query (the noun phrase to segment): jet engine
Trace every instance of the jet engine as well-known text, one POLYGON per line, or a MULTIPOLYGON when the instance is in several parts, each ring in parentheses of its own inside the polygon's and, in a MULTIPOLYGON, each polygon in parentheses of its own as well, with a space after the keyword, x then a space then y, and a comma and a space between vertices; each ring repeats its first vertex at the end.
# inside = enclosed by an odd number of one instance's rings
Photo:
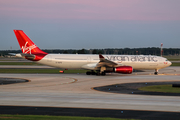
POLYGON ((127 74, 131 74, 133 72, 133 68, 130 66, 120 66, 113 69, 113 71, 117 73, 127 74))

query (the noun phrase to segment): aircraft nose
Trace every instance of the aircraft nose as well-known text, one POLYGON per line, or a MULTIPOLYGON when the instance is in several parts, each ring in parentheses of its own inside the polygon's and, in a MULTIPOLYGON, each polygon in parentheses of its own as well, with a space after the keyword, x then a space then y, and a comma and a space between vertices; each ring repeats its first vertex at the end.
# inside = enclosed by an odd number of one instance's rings
POLYGON ((173 63, 169 61, 168 64, 169 66, 173 63))

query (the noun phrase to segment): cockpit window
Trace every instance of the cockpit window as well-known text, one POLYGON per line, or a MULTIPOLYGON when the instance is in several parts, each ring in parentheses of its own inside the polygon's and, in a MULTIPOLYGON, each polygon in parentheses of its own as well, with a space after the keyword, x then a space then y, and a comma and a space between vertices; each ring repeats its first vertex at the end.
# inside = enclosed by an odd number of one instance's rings
POLYGON ((166 61, 168 61, 167 58, 166 61))

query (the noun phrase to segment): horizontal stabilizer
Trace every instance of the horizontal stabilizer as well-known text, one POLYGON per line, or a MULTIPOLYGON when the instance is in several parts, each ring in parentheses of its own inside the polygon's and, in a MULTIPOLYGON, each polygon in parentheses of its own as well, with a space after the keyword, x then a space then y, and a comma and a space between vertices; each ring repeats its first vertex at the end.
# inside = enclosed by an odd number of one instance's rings
POLYGON ((16 53, 7 53, 12 56, 16 56, 16 53))
POLYGON ((7 53, 13 56, 25 58, 32 60, 36 57, 36 56, 32 54, 18 53, 19 54, 13 53, 7 53))

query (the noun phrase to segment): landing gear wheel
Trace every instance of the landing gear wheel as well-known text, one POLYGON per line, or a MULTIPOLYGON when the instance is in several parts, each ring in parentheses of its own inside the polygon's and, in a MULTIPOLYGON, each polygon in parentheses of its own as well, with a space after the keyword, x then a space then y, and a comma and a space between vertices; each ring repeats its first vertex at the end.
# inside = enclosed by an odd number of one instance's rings
POLYGON ((101 75, 100 72, 97 72, 96 75, 99 76, 101 75))
POLYGON ((87 70, 86 75, 96 75, 96 72, 92 70, 93 71, 88 71, 87 70))
POLYGON ((104 76, 107 74, 105 72, 99 73, 101 72, 97 72, 96 75, 99 76, 101 75, 104 76))
POLYGON ((87 75, 91 75, 91 72, 87 71, 86 74, 87 75))
POLYGON ((158 71, 159 70, 155 69, 154 75, 158 75, 158 71))
POLYGON ((101 75, 105 76, 107 74, 104 72, 103 71, 101 75))
POLYGON ((93 71, 91 71, 92 76, 93 75, 95 75, 97 74, 93 71))
POLYGON ((158 75, 158 72, 154 72, 154 75, 158 75))

